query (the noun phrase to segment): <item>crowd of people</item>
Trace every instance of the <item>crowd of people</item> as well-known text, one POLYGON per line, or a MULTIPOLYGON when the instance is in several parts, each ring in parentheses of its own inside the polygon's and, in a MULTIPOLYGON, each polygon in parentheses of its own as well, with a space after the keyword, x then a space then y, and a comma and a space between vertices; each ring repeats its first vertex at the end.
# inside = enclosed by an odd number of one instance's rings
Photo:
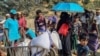
MULTIPOLYGON (((92 50, 94 56, 96 56, 96 52, 99 48, 99 39, 100 35, 99 37, 100 31, 100 10, 98 9, 97 8, 96 13, 91 11, 87 11, 83 13, 69 14, 66 12, 61 12, 60 18, 59 22, 58 19, 57 12, 53 12, 55 13, 51 15, 47 18, 48 19, 47 22, 45 17, 44 15, 43 15, 41 10, 37 10, 36 12, 36 16, 34 21, 35 29, 34 31, 28 27, 27 26, 27 22, 23 13, 22 12, 18 12, 14 9, 13 9, 9 11, 11 12, 7 14, 6 15, 6 20, 1 23, 0 24, 0 42, 1 40, 0 44, 3 43, 4 38, 3 36, 7 37, 6 38, 7 45, 5 46, 15 46, 21 41, 23 41, 24 37, 29 38, 31 40, 42 34, 48 30, 51 32, 56 31, 59 35, 61 41, 62 47, 62 49, 60 50, 58 50, 59 55, 62 56, 62 55, 65 56, 71 56, 72 54, 72 52, 76 54, 78 55, 76 56, 88 56, 88 55, 91 49, 91 52, 92 50)), ((52 45, 51 45, 52 47, 54 46, 52 45)))

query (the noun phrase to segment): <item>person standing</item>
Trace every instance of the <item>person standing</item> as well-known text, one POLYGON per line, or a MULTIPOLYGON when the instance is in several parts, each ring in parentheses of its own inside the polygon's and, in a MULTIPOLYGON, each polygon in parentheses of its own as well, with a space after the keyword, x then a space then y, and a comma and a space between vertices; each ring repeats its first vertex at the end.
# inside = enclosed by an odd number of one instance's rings
POLYGON ((73 29, 72 35, 70 36, 72 36, 71 39, 72 45, 71 43, 73 52, 76 52, 76 47, 78 43, 78 39, 79 33, 81 33, 82 24, 81 23, 78 16, 74 16, 73 29))
POLYGON ((60 52, 62 53, 59 55, 67 56, 71 56, 71 40, 70 42, 71 37, 70 39, 71 34, 69 30, 70 26, 70 17, 68 13, 64 12, 62 12, 60 16, 60 19, 57 25, 57 30, 60 36, 60 37, 62 44, 62 50, 60 52), (63 30, 64 30, 64 31, 63 32, 63 30))
MULTIPOLYGON (((24 31, 25 29, 23 28, 26 28, 27 23, 25 18, 22 12, 17 12, 17 19, 19 24, 20 30, 23 34, 25 34, 24 31)), ((23 38, 24 37, 26 36, 22 36, 22 40, 23 38)))
MULTIPOLYGON (((3 25, 5 21, 6 20, 0 20, 1 21, 0 24, 0 46, 3 45, 5 40, 4 39, 4 32, 3 25)), ((2 19, 1 17, 0 19, 2 19)))
POLYGON ((80 18, 81 22, 82 22, 82 26, 83 32, 88 32, 88 26, 86 16, 84 12, 80 18))
POLYGON ((58 22, 57 26, 57 30, 58 32, 62 24, 66 22, 67 20, 69 24, 70 19, 70 15, 68 13, 64 12, 62 12, 60 16, 60 20, 58 22))
POLYGON ((96 56, 96 53, 99 47, 99 42, 97 30, 97 26, 95 21, 94 20, 91 27, 91 31, 89 33, 89 38, 88 45, 90 49, 93 53, 93 56, 96 56))
POLYGON ((36 17, 34 21, 35 26, 35 30, 37 34, 41 34, 46 31, 46 22, 45 18, 42 14, 42 11, 41 10, 37 10, 36 13, 37 16, 36 17))
POLYGON ((15 17, 16 15, 16 10, 15 9, 11 9, 10 12, 10 14, 11 18, 7 18, 7 19, 4 24, 5 33, 8 43, 10 43, 10 46, 14 46, 14 45, 20 38, 19 30, 17 29, 19 29, 19 25, 18 22, 15 17))
POLYGON ((100 34, 100 10, 98 9, 97 9, 95 18, 93 19, 96 20, 97 27, 98 35, 100 34))
POLYGON ((73 25, 75 34, 79 35, 77 34, 79 34, 82 27, 81 21, 78 19, 81 19, 77 16, 75 16, 74 19, 74 24, 73 25))
POLYGON ((50 31, 56 30, 57 18, 58 20, 57 15, 57 13, 55 12, 53 16, 53 14, 50 14, 49 18, 48 16, 48 26, 50 29, 50 31))
POLYGON ((19 25, 19 27, 24 28, 26 27, 27 23, 25 18, 22 12, 17 12, 17 17, 19 25))

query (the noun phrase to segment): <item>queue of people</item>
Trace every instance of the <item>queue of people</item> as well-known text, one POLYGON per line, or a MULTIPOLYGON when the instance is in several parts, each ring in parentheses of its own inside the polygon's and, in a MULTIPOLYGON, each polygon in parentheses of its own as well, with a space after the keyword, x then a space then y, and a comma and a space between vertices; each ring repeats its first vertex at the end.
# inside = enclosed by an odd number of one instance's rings
POLYGON ((48 21, 46 21, 46 19, 44 15, 43 15, 41 10, 37 10, 36 12, 36 16, 34 22, 35 28, 34 26, 35 30, 34 31, 28 27, 27 26, 27 22, 23 13, 19 12, 18 13, 15 9, 11 9, 9 14, 6 14, 6 18, 4 23, 0 23, 0 41, 4 41, 3 40, 1 37, 4 35, 6 38, 8 45, 6 46, 14 46, 21 42, 20 41, 24 39, 24 37, 25 37, 31 40, 42 34, 48 30, 51 32, 56 31, 59 35, 60 41, 61 39, 62 49, 58 50, 59 55, 62 56, 72 56, 72 53, 74 53, 78 56, 88 56, 88 55, 91 49, 91 52, 92 50, 94 56, 96 56, 96 52, 99 48, 99 39, 100 35, 99 37, 100 31, 100 10, 97 10, 95 15, 93 15, 93 19, 90 23, 89 21, 91 21, 88 19, 91 19, 90 14, 82 13, 84 14, 79 14, 71 15, 66 12, 61 12, 60 19, 58 22, 57 12, 54 12, 54 15, 50 15, 48 18, 48 21), (4 34, 1 33, 5 32, 4 33, 4 34))
MULTIPOLYGON (((71 50, 75 50, 73 51, 78 53, 76 54, 79 56, 88 56, 89 51, 90 52, 89 50, 93 51, 93 55, 96 56, 96 51, 98 50, 99 46, 99 39, 98 41, 99 37, 99 31, 100 27, 99 29, 100 11, 98 10, 97 9, 95 16, 93 12, 92 13, 88 12, 84 13, 80 15, 81 14, 76 14, 73 16, 70 15, 66 12, 62 12, 60 16, 60 20, 56 23, 57 17, 53 18, 55 17, 53 16, 50 18, 49 16, 49 20, 47 26, 51 27, 52 30, 56 30, 58 33, 60 37, 60 39, 62 43, 62 50, 60 50, 61 55, 66 56, 71 56, 72 54, 71 55, 71 50), (55 27, 55 22, 57 25, 57 27, 55 27), (79 41, 80 44, 77 46, 77 45, 79 41), (93 14, 92 16, 90 15, 93 14), (51 25, 50 23, 51 20, 51 25)), ((47 29, 48 27, 47 28, 45 23, 46 23, 45 18, 44 17, 44 24, 42 26, 44 25, 45 27, 42 29, 47 29)), ((41 15, 38 19, 42 18, 41 15)), ((38 25, 40 24, 38 23, 34 23, 38 25)), ((40 14, 42 13, 41 11, 40 14)))

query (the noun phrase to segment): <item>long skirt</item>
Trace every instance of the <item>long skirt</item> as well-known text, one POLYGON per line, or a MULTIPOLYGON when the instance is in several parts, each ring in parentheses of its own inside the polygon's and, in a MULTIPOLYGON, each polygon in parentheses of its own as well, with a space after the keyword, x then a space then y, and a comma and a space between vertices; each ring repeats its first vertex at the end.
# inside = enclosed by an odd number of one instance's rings
POLYGON ((71 46, 72 50, 75 50, 73 51, 77 50, 78 39, 78 35, 76 34, 72 34, 71 37, 71 46))
POLYGON ((65 56, 71 56, 71 43, 70 38, 70 34, 69 34, 65 37, 61 35, 60 34, 62 45, 62 55, 65 56))

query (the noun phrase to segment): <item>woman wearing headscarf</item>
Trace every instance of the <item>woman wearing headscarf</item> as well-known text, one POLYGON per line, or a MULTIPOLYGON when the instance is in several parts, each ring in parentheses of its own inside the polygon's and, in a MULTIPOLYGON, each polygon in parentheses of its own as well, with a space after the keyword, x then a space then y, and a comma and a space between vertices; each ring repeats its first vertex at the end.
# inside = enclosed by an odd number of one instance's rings
POLYGON ((71 56, 71 49, 70 36, 70 30, 69 32, 70 24, 70 18, 69 14, 65 13, 67 12, 62 12, 60 16, 60 19, 57 25, 57 30, 60 36, 60 37, 62 44, 62 52, 61 52, 63 56, 71 56))

